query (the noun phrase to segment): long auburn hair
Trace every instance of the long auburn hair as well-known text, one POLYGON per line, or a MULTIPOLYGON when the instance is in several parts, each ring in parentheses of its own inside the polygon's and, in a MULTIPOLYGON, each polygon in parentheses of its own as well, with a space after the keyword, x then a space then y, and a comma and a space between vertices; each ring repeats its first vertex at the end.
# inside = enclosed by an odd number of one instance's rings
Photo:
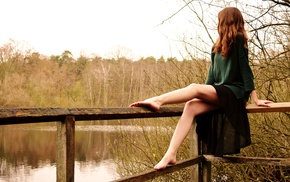
POLYGON ((244 25, 244 20, 240 10, 234 7, 227 7, 218 13, 218 32, 219 36, 215 44, 214 45, 213 52, 216 53, 220 53, 223 57, 227 58, 229 55, 231 47, 232 44, 235 43, 237 34, 239 33, 243 34, 244 40, 244 47, 247 48, 247 42, 248 38, 244 25))

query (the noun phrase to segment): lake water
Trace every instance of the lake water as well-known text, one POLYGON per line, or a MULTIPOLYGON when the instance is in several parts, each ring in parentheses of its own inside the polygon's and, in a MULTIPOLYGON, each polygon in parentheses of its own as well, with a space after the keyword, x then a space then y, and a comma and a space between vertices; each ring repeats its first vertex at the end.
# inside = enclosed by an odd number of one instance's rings
MULTIPOLYGON (((75 181, 97 181, 103 182, 112 181, 120 176, 115 172, 116 168, 114 161, 110 160, 105 160, 98 163, 86 162, 85 163, 81 162, 75 162, 75 181)), ((29 166, 25 165, 15 166, 15 171, 11 174, 7 175, 7 173, 1 175, 0 180, 2 182, 10 181, 13 182, 38 182, 40 181, 45 182, 49 182, 56 181, 56 166, 48 163, 44 163, 33 169, 29 166)))
MULTIPOLYGON (((56 181, 56 123, 45 124, 41 123, 39 124, 13 125, 0 126, 0 181, 6 182, 47 182, 56 181)), ((114 157, 110 153, 108 142, 117 140, 120 137, 118 131, 137 131, 142 129, 140 127, 132 126, 100 125, 84 125, 80 126, 76 125, 75 140, 75 182, 82 181, 88 182, 93 181, 104 182, 113 180, 119 178, 119 176, 116 163, 114 161, 114 157)), ((146 128, 149 130, 152 128, 148 127, 146 128)))

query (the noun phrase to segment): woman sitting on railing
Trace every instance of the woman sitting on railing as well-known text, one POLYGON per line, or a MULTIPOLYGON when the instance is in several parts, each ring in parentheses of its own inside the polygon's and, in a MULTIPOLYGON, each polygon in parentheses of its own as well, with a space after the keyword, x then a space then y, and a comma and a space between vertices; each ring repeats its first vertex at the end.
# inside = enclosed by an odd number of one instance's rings
POLYGON ((139 101, 131 104, 130 107, 148 107, 156 111, 158 111, 162 105, 169 104, 173 104, 186 102, 182 115, 176 127, 168 149, 161 161, 153 168, 157 170, 165 168, 169 164, 175 164, 177 152, 180 146, 190 130, 194 118, 198 115, 205 114, 208 119, 200 121, 197 117, 197 131, 199 138, 206 142, 208 146, 209 152, 215 155, 220 156, 227 154, 239 153, 241 148, 248 146, 251 142, 250 135, 250 130, 247 113, 245 107, 250 94, 255 104, 259 106, 268 106, 271 101, 263 100, 259 100, 255 91, 253 78, 253 74, 248 62, 248 50, 247 43, 248 37, 244 27, 244 20, 240 11, 236 8, 232 7, 228 7, 219 12, 218 17, 218 32, 219 36, 213 47, 211 57, 211 64, 206 82, 206 84, 192 84, 184 88, 169 92, 159 96, 153 97, 143 101, 139 101), (218 122, 220 117, 209 116, 209 112, 222 109, 225 114, 223 119, 218 122))

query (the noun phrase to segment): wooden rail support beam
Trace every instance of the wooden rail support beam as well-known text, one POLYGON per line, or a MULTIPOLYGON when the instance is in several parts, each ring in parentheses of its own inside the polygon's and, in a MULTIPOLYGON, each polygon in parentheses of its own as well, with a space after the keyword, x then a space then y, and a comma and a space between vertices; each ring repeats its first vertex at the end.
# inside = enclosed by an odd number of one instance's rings
POLYGON ((75 117, 73 116, 66 116, 65 120, 57 123, 57 167, 56 171, 57 175, 57 182, 74 182, 74 167, 75 145, 75 117))
POLYGON ((156 170, 152 169, 148 171, 131 176, 130 176, 115 180, 112 182, 141 182, 151 180, 160 176, 178 171, 184 168, 189 167, 193 165, 195 165, 203 161, 204 159, 204 157, 199 155, 199 156, 185 160, 177 162, 175 165, 170 165, 168 166, 164 169, 160 170, 156 170))
MULTIPOLYGON (((190 156, 191 158, 196 157, 200 155, 199 150, 199 143, 198 136, 196 132, 196 127, 197 125, 195 121, 194 121, 191 128, 190 135, 190 156)), ((197 182, 201 179, 199 179, 200 167, 201 167, 200 163, 196 164, 191 167, 191 173, 190 182, 197 182)))
MULTIPOLYGON (((211 162, 209 161, 203 160, 201 164, 201 169, 200 173, 202 180, 200 181, 205 182, 211 182, 211 162)), ((206 154, 208 150, 207 149, 207 145, 203 143, 205 142, 199 141, 201 144, 200 149, 201 147, 201 155, 202 155, 206 154)))

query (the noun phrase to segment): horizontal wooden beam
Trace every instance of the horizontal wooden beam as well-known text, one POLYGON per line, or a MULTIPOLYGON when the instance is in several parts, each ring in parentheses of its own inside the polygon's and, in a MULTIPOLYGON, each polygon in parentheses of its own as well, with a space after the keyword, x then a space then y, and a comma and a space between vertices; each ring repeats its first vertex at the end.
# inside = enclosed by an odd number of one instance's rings
POLYGON ((177 171, 183 168, 188 167, 192 165, 197 164, 204 161, 211 162, 235 163, 245 164, 246 163, 250 163, 260 165, 267 165, 286 166, 290 166, 290 158, 275 158, 253 157, 231 156, 218 157, 211 155, 203 155, 196 157, 186 160, 178 162, 176 165, 169 166, 162 170, 157 171, 153 170, 149 170, 149 171, 137 174, 127 177, 122 178, 114 181, 115 182, 137 182, 146 181, 163 175, 177 171))
POLYGON ((274 158, 256 157, 250 157, 236 156, 232 156, 216 157, 212 155, 203 155, 206 161, 210 162, 214 162, 233 163, 239 163, 243 164, 247 163, 251 163, 259 165, 268 165, 285 166, 290 166, 290 158, 274 158))
POLYGON ((186 160, 184 160, 179 162, 174 165, 170 165, 165 168, 166 169, 159 170, 157 171, 153 169, 146 172, 140 173, 129 177, 125 177, 114 181, 115 182, 140 182, 149 180, 163 175, 177 171, 182 169, 199 163, 203 161, 205 159, 201 156, 199 156, 186 160))
POLYGON ((132 108, 128 107, 126 108, 0 108, 0 125, 11 124, 33 123, 38 122, 49 122, 60 121, 64 120, 66 116, 75 116, 75 121, 98 120, 128 119, 135 118, 143 118, 164 117, 168 117, 181 116, 183 108, 181 107, 165 107, 161 109, 157 112, 153 112, 152 110, 145 108, 132 108))
POLYGON ((258 113, 275 112, 290 112, 290 102, 280 102, 278 103, 274 103, 270 104, 270 107, 266 107, 256 106, 255 104, 251 104, 247 105, 247 112, 250 113, 258 113))
MULTIPOLYGON (((46 122, 61 121, 65 119, 65 117, 70 115, 75 116, 75 121, 96 120, 105 120, 120 119, 143 118, 166 117, 171 117, 180 116, 183 111, 183 107, 163 107, 157 112, 151 110, 147 108, 133 108, 127 107, 125 108, 0 108, 0 125, 9 124, 33 123, 36 122, 46 122)), ((250 113, 255 113, 278 112, 290 112, 290 102, 283 102, 281 103, 274 103, 269 106, 271 107, 260 107, 250 104, 247 107, 247 111, 250 113)))

